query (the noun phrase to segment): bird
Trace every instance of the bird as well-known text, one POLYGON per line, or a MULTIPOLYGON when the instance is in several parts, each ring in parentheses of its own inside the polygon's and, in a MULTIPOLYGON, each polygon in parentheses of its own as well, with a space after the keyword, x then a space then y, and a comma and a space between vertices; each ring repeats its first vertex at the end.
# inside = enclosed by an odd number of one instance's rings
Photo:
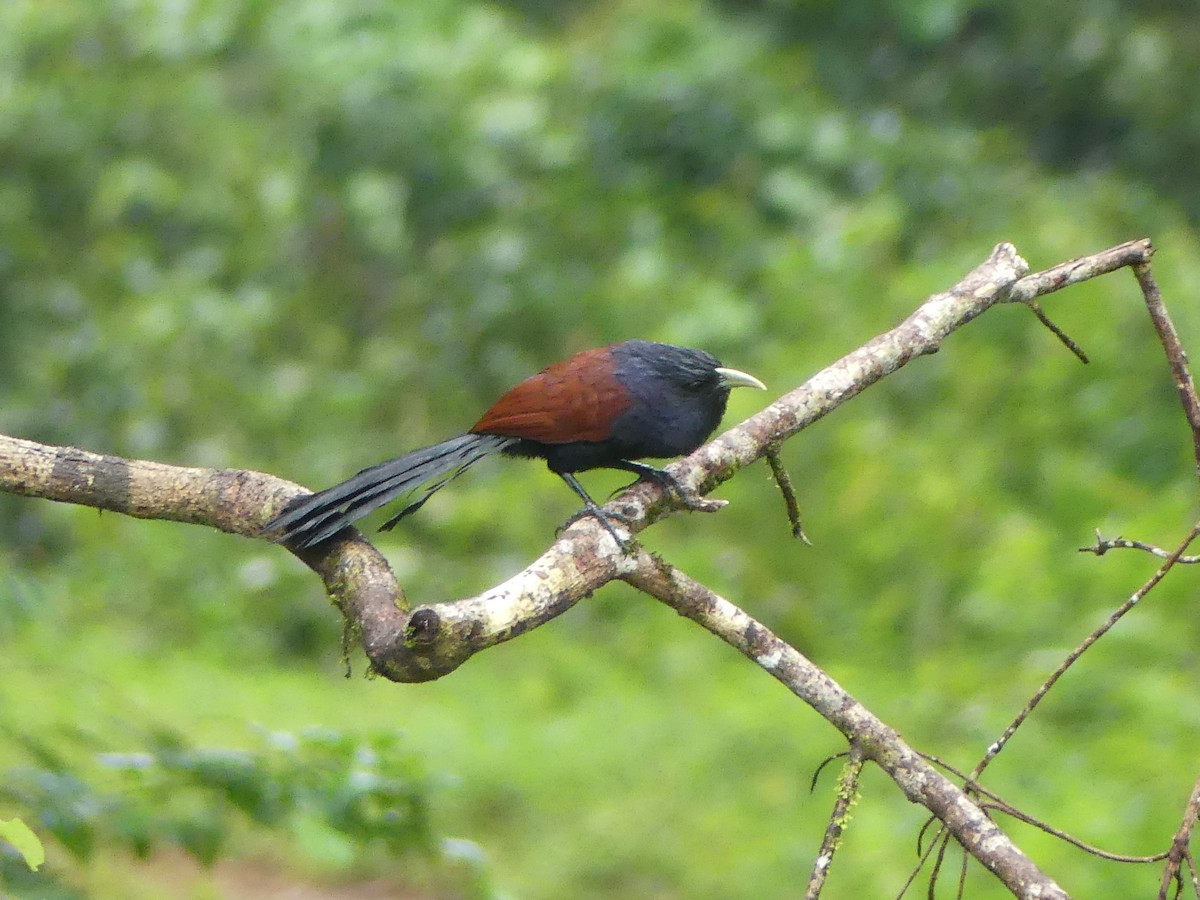
POLYGON ((334 486, 296 499, 262 529, 266 537, 294 549, 308 548, 329 540, 372 512, 406 494, 405 505, 379 528, 384 532, 422 507, 432 495, 484 458, 494 454, 541 459, 584 501, 584 509, 575 517, 595 516, 621 546, 624 541, 575 476, 578 472, 601 468, 624 470, 661 483, 688 503, 689 494, 669 473, 638 461, 691 454, 715 431, 723 416, 733 387, 766 388, 762 382, 747 373, 722 366, 716 358, 705 351, 645 340, 629 340, 577 353, 540 371, 501 395, 468 432, 369 467, 334 486))

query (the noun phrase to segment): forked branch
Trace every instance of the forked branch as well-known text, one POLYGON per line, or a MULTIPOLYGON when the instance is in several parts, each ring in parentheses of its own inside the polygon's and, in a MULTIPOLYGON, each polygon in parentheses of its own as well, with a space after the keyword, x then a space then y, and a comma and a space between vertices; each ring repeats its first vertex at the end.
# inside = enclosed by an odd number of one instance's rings
MULTIPOLYGON (((448 674, 480 650, 515 637, 560 614, 609 581, 623 579, 676 608, 752 659, 839 728, 862 754, 886 770, 909 798, 930 808, 967 850, 1021 897, 1066 897, 1060 888, 1021 853, 968 795, 929 764, 815 665, 732 604, 643 551, 628 554, 592 518, 574 524, 530 566, 507 581, 473 598, 410 607, 382 556, 357 532, 297 555, 316 571, 361 639, 374 671, 399 682, 424 681, 448 674)), ((936 352, 947 336, 1000 302, 1035 303, 1038 297, 1130 265, 1146 278, 1152 247, 1140 239, 1033 274, 1011 244, 1000 244, 984 262, 951 289, 926 299, 905 321, 827 367, 762 411, 671 467, 671 474, 686 486, 707 492, 871 385, 921 356, 936 352)), ((0 490, 131 514, 201 524, 252 537, 302 489, 287 481, 257 472, 180 468, 0 437, 0 490)), ((637 484, 608 505, 634 534, 674 511, 670 497, 656 484, 637 484)))

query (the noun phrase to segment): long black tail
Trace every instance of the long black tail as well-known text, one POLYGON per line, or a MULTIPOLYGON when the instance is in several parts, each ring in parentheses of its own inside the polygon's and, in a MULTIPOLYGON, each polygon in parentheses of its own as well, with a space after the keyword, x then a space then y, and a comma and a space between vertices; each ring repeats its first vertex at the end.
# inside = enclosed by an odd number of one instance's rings
POLYGON ((484 457, 500 451, 516 441, 512 438, 468 433, 365 469, 343 482, 294 502, 288 509, 265 526, 263 531, 276 541, 297 548, 309 547, 327 539, 399 496, 412 492, 407 505, 382 526, 380 530, 388 530, 402 518, 416 511, 437 491, 484 457))

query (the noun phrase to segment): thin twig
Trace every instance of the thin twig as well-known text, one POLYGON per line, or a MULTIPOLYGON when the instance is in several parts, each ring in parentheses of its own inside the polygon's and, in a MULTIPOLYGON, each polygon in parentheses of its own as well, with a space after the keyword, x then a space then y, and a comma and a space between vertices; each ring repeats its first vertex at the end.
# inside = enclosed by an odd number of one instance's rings
POLYGON ((1032 300, 1026 305, 1046 328, 1083 363, 1088 364, 1090 360, 1080 346, 1055 323, 1046 315, 1041 306, 1036 300, 1032 300))
POLYGON ((969 776, 969 781, 976 782, 986 767, 1004 747, 1008 741, 1065 672, 1095 643, 1116 625, 1118 621, 1144 598, 1166 575, 1174 566, 1190 544, 1200 535, 1200 522, 1197 522, 1180 545, 1168 558, 1152 577, 1141 586, 1072 652, 1065 659, 1033 696, 997 741, 988 747, 985 755, 969 776))
POLYGON ((826 881, 835 853, 840 845, 842 835, 849 818, 849 811, 858 800, 858 783, 865 760, 865 754, 859 742, 851 742, 849 757, 838 780, 837 795, 805 894, 805 900, 817 900, 826 881))
MULTIPOLYGON (((1137 549, 1166 560, 1171 555, 1170 551, 1139 541, 1126 539, 1120 536, 1110 539, 1104 539, 1098 528, 1095 532, 1096 542, 1094 546, 1078 548, 1079 552, 1090 553, 1101 556, 1113 549, 1137 549)), ((1176 560, 1177 564, 1195 564, 1200 563, 1200 555, 1183 555, 1176 560)))
POLYGON ((1197 867, 1193 856, 1189 850, 1185 852, 1184 857, 1188 872, 1192 882, 1194 893, 1200 898, 1200 875, 1198 875, 1197 867))
POLYGON ((810 793, 815 791, 820 776, 826 767, 838 759, 844 758, 849 755, 849 751, 844 751, 827 757, 819 764, 814 772, 810 782, 810 793))
POLYGON ((1146 864, 1160 861, 1168 858, 1168 852, 1146 855, 1134 855, 1113 853, 1091 845, 1026 813, 1002 800, 996 800, 991 802, 981 803, 981 807, 987 810, 995 810, 1017 819, 1065 842, 1090 855, 1112 862, 1138 864, 1146 864))
POLYGON ((936 900, 936 886, 946 855, 950 840, 950 833, 944 832, 937 844, 938 848, 934 860, 927 887, 927 896, 928 900, 936 900))
POLYGON ((811 542, 803 531, 800 515, 799 506, 789 473, 783 464, 779 454, 779 444, 775 443, 768 447, 765 454, 774 479, 784 500, 793 537, 799 538, 805 545, 811 546, 811 542))
POLYGON ((896 900, 901 900, 915 881, 936 848, 940 845, 943 835, 947 833, 945 825, 932 817, 926 821, 918 835, 917 849, 919 857, 917 862, 897 895, 896 900), (933 822, 938 822, 939 826, 928 846, 922 849, 922 844, 925 833, 933 822))
POLYGON ((1126 267, 1147 263, 1153 255, 1151 240, 1143 238, 1127 242, 1102 251, 1062 263, 1045 270, 1025 275, 1012 286, 1006 298, 1006 302, 1028 303, 1036 297, 1043 296, 1126 267))
POLYGON ((1134 272, 1142 291, 1151 320, 1164 347, 1184 412, 1192 431, 1198 473, 1200 473, 1200 403, 1188 365, 1187 358, 1173 323, 1162 299, 1161 292, 1151 270, 1150 265, 1147 261, 1134 265, 1134 272))
POLYGON ((965 889, 968 870, 968 865, 969 859, 968 855, 964 853, 961 857, 959 879, 956 896, 960 900, 965 897, 965 889))
POLYGON ((986 798, 987 802, 980 802, 981 808, 1002 812, 1065 842, 1089 854, 1108 861, 1139 864, 1160 861, 1167 858, 1167 852, 1150 855, 1134 855, 1113 853, 1091 845, 1021 810, 992 790, 970 780, 967 774, 941 759, 930 754, 922 754, 928 761, 963 780, 965 790, 971 795, 986 798))

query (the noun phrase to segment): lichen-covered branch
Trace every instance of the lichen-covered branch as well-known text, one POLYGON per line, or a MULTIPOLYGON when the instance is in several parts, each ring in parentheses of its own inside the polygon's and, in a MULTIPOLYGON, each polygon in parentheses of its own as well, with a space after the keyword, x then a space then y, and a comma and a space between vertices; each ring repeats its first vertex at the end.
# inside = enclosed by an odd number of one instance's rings
MULTIPOLYGON (((581 598, 627 571, 626 555, 591 518, 576 523, 531 565, 503 584, 477 596, 410 608, 384 560, 357 532, 298 555, 317 572, 359 635, 375 670, 396 681, 420 681, 444 675, 481 650, 514 637, 562 613, 581 598)), ((670 468, 685 485, 706 491, 914 358, 935 352, 948 335, 999 302, 1030 299, 1116 268, 1149 260, 1149 241, 1136 241, 1032 275, 1012 244, 998 244, 988 259, 948 291, 929 297, 905 321, 829 366, 757 414, 670 468)), ((262 525, 303 489, 289 482, 257 472, 185 468, 94 454, 72 448, 50 447, 12 438, 0 438, 0 490, 123 512, 135 516, 203 524, 245 536, 257 536, 262 525)), ((659 486, 646 483, 632 487, 608 506, 626 520, 633 535, 673 511, 672 500, 659 486)))
MULTIPOLYGON (((573 528, 524 572, 474 598, 423 606, 411 612, 401 589, 382 555, 356 531, 317 550, 300 551, 297 555, 320 575, 328 592, 360 639, 375 671, 401 682, 427 681, 449 673, 477 651, 519 635, 567 609, 590 592, 619 576, 629 561, 591 520, 573 528)), ((136 517, 198 524, 249 537, 259 537, 259 528, 304 488, 271 475, 245 470, 191 468, 97 454, 71 447, 52 446, 0 435, 0 491, 124 513, 136 517)))
POLYGON ((842 835, 848 822, 851 810, 857 801, 859 792, 859 782, 865 759, 863 746, 852 740, 847 760, 838 779, 836 799, 807 885, 804 900, 817 900, 827 880, 834 856, 840 846, 842 835))
POLYGON ((0 491, 118 512, 144 519, 161 519, 208 526, 235 534, 256 536, 263 508, 303 489, 278 477, 251 471, 183 467, 94 453, 71 447, 52 446, 0 435, 0 491))

